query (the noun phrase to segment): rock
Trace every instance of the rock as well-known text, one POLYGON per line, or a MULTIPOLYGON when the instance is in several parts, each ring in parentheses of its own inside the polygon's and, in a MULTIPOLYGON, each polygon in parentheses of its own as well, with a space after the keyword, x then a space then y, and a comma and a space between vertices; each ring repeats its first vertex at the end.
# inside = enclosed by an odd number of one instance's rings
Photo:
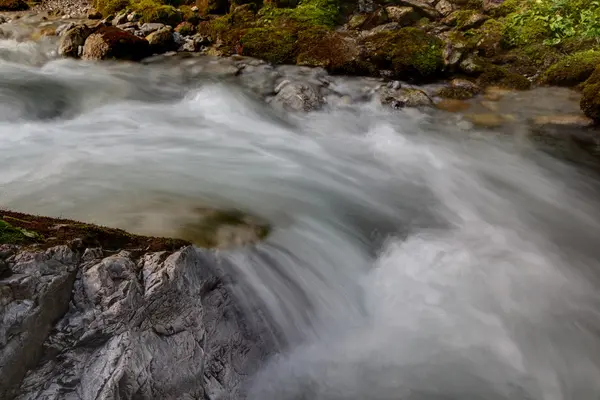
POLYGON ((465 116, 471 123, 477 127, 488 128, 495 128, 500 127, 513 119, 511 116, 502 115, 493 113, 483 113, 479 114, 470 114, 465 116))
POLYGON ((243 321, 240 317, 243 306, 227 283, 219 264, 228 261, 218 259, 216 254, 187 247, 175 252, 150 252, 137 257, 126 251, 107 256, 101 248, 88 248, 77 253, 64 246, 37 252, 20 251, 11 263, 13 275, 0 281, 0 365, 11 365, 0 369, 0 398, 45 399, 94 398, 99 400, 120 399, 181 399, 204 398, 244 398, 243 384, 246 377, 255 372, 272 347, 270 336, 252 312, 245 312, 243 321))
POLYGON ((408 26, 413 24, 419 19, 419 15, 415 11, 413 7, 389 6, 385 8, 388 18, 391 22, 395 22, 403 26, 408 26))
POLYGON ((180 52, 195 52, 201 49, 199 48, 201 47, 197 47, 193 39, 188 39, 183 45, 179 47, 177 51, 180 52))
POLYGON ((346 28, 352 30, 356 29, 360 29, 363 25, 368 17, 368 14, 357 14, 352 16, 348 23, 346 24, 346 28))
POLYGON ((451 81, 450 85, 440 90, 437 94, 441 97, 449 99, 465 100, 473 97, 481 92, 481 88, 476 84, 472 82, 465 79, 455 79, 451 81))
POLYGON ((76 58, 79 57, 78 49, 85 44, 86 39, 94 32, 94 29, 89 27, 85 25, 79 25, 70 29, 63 34, 61 38, 58 50, 59 55, 66 57, 72 57, 76 58))
POLYGON ((486 88, 484 96, 486 100, 491 101, 498 101, 500 100, 508 94, 513 93, 513 91, 508 89, 498 87, 494 86, 491 86, 486 88))
POLYGON ((8 22, 8 19, 5 17, 1 15, 0 16, 0 24, 4 24, 4 23, 8 22))
POLYGON ((465 111, 470 108, 470 104, 466 101, 453 99, 444 99, 439 102, 436 105, 437 108, 448 112, 461 112, 465 111))
POLYGON ((28 3, 23 0, 0 0, 0 11, 22 11, 30 9, 28 3))
POLYGON ((273 98, 272 102, 287 110, 294 111, 302 111, 307 112, 317 110, 323 105, 323 100, 317 88, 313 85, 306 82, 293 82, 286 80, 279 83, 275 89, 276 96, 273 98))
POLYGON ((459 65, 459 69, 466 74, 471 75, 477 75, 483 72, 484 68, 480 59, 476 56, 471 54, 462 60, 459 65))
POLYGON ((69 23, 63 24, 58 27, 55 32, 57 36, 61 36, 64 34, 69 30, 76 26, 75 23, 71 22, 69 23))
POLYGON ((472 13, 470 16, 462 21, 458 21, 459 25, 457 26, 462 30, 466 30, 479 28, 483 23, 489 19, 489 17, 483 14, 479 13, 472 13))
POLYGON ((374 11, 376 7, 376 3, 372 0, 358 0, 358 8, 359 12, 364 13, 369 13, 374 11))
POLYGON ((394 89, 383 86, 379 91, 379 99, 382 105, 386 105, 396 109, 407 107, 420 107, 433 105, 433 101, 429 97, 423 90, 407 88, 394 89))
POLYGON ((87 38, 84 45, 82 59, 89 60, 121 59, 137 61, 150 55, 149 44, 147 40, 139 38, 134 35, 114 27, 102 27, 92 34, 87 38))
POLYGON ((145 34, 143 35, 146 36, 165 27, 165 24, 159 23, 145 23, 140 27, 141 31, 145 34))
POLYGON ((583 94, 581 99, 580 104, 581 109, 587 117, 593 119, 596 123, 600 123, 600 83, 591 83, 584 86, 583 94))
POLYGON ((192 6, 194 7, 191 7, 191 11, 194 12, 198 12, 199 10, 200 9, 196 6, 192 6))
POLYGON ((87 18, 90 19, 94 20, 97 19, 102 19, 102 13, 101 13, 95 9, 94 10, 93 8, 89 10, 87 14, 87 18))
POLYGON ((483 0, 482 6, 482 10, 486 13, 490 13, 492 12, 499 7, 500 7, 505 0, 483 0))
POLYGON ((450 1, 446 0, 441 0, 436 4, 435 8, 442 16, 446 16, 450 14, 454 11, 454 6, 450 1))
POLYGON ((151 52, 156 53, 162 53, 173 50, 177 49, 177 45, 174 40, 173 33, 170 27, 165 27, 154 32, 147 36, 146 39, 149 43, 151 52))
POLYGON ((184 36, 190 36, 194 34, 195 30, 195 29, 194 25, 188 22, 181 22, 174 30, 175 32, 180 34, 184 36))
POLYGON ((112 25, 115 26, 117 26, 128 22, 128 13, 125 11, 124 11, 120 13, 112 20, 112 25))
POLYGON ((138 24, 134 22, 129 22, 115 26, 119 29, 125 30, 134 29, 134 30, 138 28, 138 24))
POLYGON ((414 8, 416 11, 422 15, 432 19, 437 19, 441 17, 441 15, 438 10, 435 9, 432 5, 427 2, 423 0, 400 0, 397 2, 401 5, 414 8))
POLYGON ((393 31, 397 30, 401 28, 400 24, 396 22, 391 22, 381 25, 380 25, 372 29, 367 31, 363 31, 360 33, 361 37, 365 37, 377 34, 377 33, 393 31))
POLYGON ((456 41, 458 42, 447 41, 442 51, 442 55, 445 68, 449 71, 454 71, 459 65, 464 56, 467 46, 464 42, 456 41))
POLYGON ((132 22, 136 22, 140 20, 141 16, 141 14, 137 12, 133 12, 127 15, 127 21, 132 22))
POLYGON ((594 123, 591 119, 579 114, 567 114, 565 115, 546 115, 534 117, 532 121, 533 124, 539 126, 559 126, 572 127, 583 128, 591 126, 594 123))

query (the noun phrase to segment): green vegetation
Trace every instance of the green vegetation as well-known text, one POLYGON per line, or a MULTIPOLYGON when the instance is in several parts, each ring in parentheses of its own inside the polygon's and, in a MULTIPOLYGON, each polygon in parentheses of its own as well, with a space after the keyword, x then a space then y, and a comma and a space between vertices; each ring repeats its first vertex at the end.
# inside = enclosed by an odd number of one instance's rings
POLYGON ((502 67, 490 64, 485 67, 485 71, 479 76, 478 84, 483 87, 495 85, 499 87, 508 89, 525 90, 531 88, 531 82, 524 76, 510 71, 502 67))
POLYGON ((405 78, 410 79, 425 80, 433 78, 440 73, 443 67, 442 50, 442 42, 436 37, 429 35, 417 28, 405 28, 395 31, 381 32, 366 38, 364 44, 375 67, 382 69, 392 69, 395 76, 401 79, 405 78))
POLYGON ((142 22, 159 22, 170 25, 175 26, 183 20, 183 13, 175 8, 174 6, 162 4, 160 2, 153 0, 137 0, 130 3, 131 8, 136 12, 140 13, 142 22))
POLYGON ((542 82, 550 85, 567 86, 574 86, 584 81, 589 78, 600 63, 600 51, 589 50, 572 54, 562 59, 550 67, 544 74, 542 78, 542 82))
POLYGON ((508 44, 516 46, 541 41, 550 45, 556 45, 570 38, 584 39, 589 38, 600 39, 600 0, 507 0, 515 4, 515 10, 507 16, 505 35, 505 39, 508 44))
POLYGON ((21 228, 15 227, 2 219, 0 219, 0 244, 18 244, 25 243, 33 241, 39 237, 37 233, 21 228))
POLYGON ((264 23, 272 22, 282 18, 290 19, 299 23, 314 26, 324 26, 332 28, 339 22, 340 14, 339 4, 337 0, 302 0, 296 8, 279 8, 271 6, 266 6, 259 11, 260 20, 264 23))
POLYGON ((129 0, 94 0, 94 7, 106 17, 110 15, 113 15, 122 10, 126 8, 129 4, 129 0))
POLYGON ((288 30, 282 29, 275 27, 255 28, 248 29, 242 37, 240 43, 243 47, 244 54, 263 59, 273 63, 289 63, 295 61, 296 41, 296 36, 288 30))

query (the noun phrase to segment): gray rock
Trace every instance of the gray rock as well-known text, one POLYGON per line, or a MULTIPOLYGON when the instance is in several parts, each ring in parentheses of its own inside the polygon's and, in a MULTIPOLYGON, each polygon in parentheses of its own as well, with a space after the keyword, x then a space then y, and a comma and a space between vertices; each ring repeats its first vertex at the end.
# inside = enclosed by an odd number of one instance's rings
POLYGON ((246 313, 243 320, 232 287, 226 285, 221 265, 225 262, 214 253, 187 247, 174 253, 160 252, 137 256, 125 251, 107 257, 101 249, 86 249, 81 255, 63 246, 44 251, 18 253, 11 262, 12 276, 0 280, 0 399, 15 397, 20 400, 47 399, 96 399, 101 400, 134 399, 244 399, 243 384, 245 378, 257 370, 272 344, 267 333, 259 331, 260 321, 252 319, 256 313, 246 313))
POLYGON ((112 24, 113 26, 117 26, 128 22, 128 15, 126 11, 120 13, 113 19, 112 24))
POLYGON ((151 51, 154 53, 162 53, 170 51, 175 50, 179 47, 176 42, 172 31, 170 27, 164 27, 148 35, 146 38, 150 46, 151 51))
POLYGON ((441 17, 440 12, 433 7, 430 3, 424 0, 399 0, 399 4, 406 6, 413 7, 417 11, 423 15, 429 18, 433 19, 437 19, 441 17))
POLYGON ((385 8, 390 21, 395 22, 403 26, 407 26, 412 24, 418 20, 419 16, 415 11, 413 7, 389 6, 385 8))
POLYGON ((290 111, 302 111, 307 112, 317 110, 323 106, 323 99, 319 92, 317 87, 309 83, 300 81, 293 82, 285 80, 279 83, 275 89, 276 96, 272 99, 272 103, 277 106, 290 111))
POLYGON ((141 25, 140 29, 144 34, 144 36, 146 36, 165 27, 165 25, 161 23, 143 23, 145 24, 141 25))
POLYGON ((482 73, 484 70, 481 60, 476 56, 471 54, 462 60, 459 65, 459 69, 466 74, 471 75, 476 75, 482 73))
POLYGON ((56 36, 61 36, 67 32, 69 30, 76 26, 75 23, 71 22, 68 23, 64 24, 63 24, 59 26, 56 30, 56 36))
POLYGON ((126 23, 118 25, 116 27, 123 30, 134 29, 138 28, 138 24, 134 22, 126 22, 126 23))
POLYGON ((365 31, 360 32, 361 37, 366 37, 374 35, 383 32, 387 32, 397 30, 401 28, 402 27, 399 23, 395 22, 392 22, 377 26, 372 29, 365 31))
POLYGON ((140 20, 141 16, 141 14, 137 12, 133 12, 127 15, 127 21, 131 22, 135 22, 140 20))
POLYGON ((379 99, 382 105, 390 106, 395 109, 407 107, 417 107, 432 106, 433 102, 429 96, 422 90, 411 88, 403 88, 395 89, 384 86, 379 89, 379 99))
POLYGON ((61 37, 58 50, 59 55, 66 57, 80 57, 79 48, 83 46, 87 38, 93 33, 94 29, 90 28, 85 25, 80 25, 72 28, 65 32, 61 37))

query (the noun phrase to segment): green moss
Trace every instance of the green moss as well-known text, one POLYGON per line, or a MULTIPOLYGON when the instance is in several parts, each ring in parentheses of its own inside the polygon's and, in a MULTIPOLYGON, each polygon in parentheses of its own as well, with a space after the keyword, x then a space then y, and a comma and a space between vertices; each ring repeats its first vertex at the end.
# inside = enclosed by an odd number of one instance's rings
POLYGON ((508 89, 525 90, 531 88, 531 83, 525 76, 509 71, 505 68, 494 65, 487 65, 485 71, 480 76, 478 80, 478 84, 483 87, 492 86, 496 86, 508 89))
POLYGON ((129 0, 95 0, 93 4, 96 9, 105 17, 118 12, 126 8, 129 4, 129 0))
POLYGON ((566 57, 554 64, 543 74, 542 81, 545 84, 561 86, 573 86, 583 82, 589 78, 600 63, 600 51, 589 50, 589 51, 579 52, 566 57))
POLYGON ((509 46, 520 46, 543 41, 550 37, 551 32, 547 25, 533 18, 528 17, 527 13, 518 12, 509 15, 506 19, 504 26, 503 39, 503 43, 509 46))
POLYGON ((261 21, 265 24, 282 19, 291 19, 301 24, 305 24, 311 26, 323 26, 331 28, 335 27, 339 21, 340 17, 340 8, 337 0, 302 0, 296 8, 279 8, 272 6, 265 6, 259 12, 259 16, 261 17, 261 21))
POLYGON ((460 29, 466 26, 469 21, 476 13, 476 11, 468 9, 464 9, 462 10, 456 11, 454 16, 455 18, 456 23, 456 27, 460 29))
POLYGON ((197 11, 193 11, 191 6, 185 5, 184 6, 180 6, 179 9, 182 12, 183 16, 183 20, 188 22, 194 25, 197 25, 202 19, 198 12, 197 11))
POLYGON ((491 14, 496 17, 504 17, 508 15, 516 12, 520 9, 524 7, 524 3, 526 3, 530 0, 504 0, 499 6, 492 10, 491 14))
POLYGON ((138 0, 130 4, 132 9, 137 12, 140 13, 142 22, 158 22, 174 26, 183 21, 183 13, 172 6, 161 4, 160 2, 152 0, 138 0))
POLYGON ((37 233, 26 230, 22 228, 15 227, 10 224, 4 220, 0 219, 0 244, 19 244, 24 243, 31 242, 40 237, 37 233))
POLYGON ((392 69, 396 77, 400 79, 427 80, 436 77, 441 71, 443 67, 442 50, 442 40, 427 34, 416 28, 404 28, 397 31, 381 32, 364 39, 363 43, 368 53, 370 61, 379 69, 392 69))
MULTIPOLYGON (((587 117, 593 119, 596 123, 600 123, 600 80, 599 82, 587 84, 584 88, 580 104, 581 109, 587 117)), ((598 75, 600 76, 600 72, 598 75)))
POLYGON ((290 63, 295 60, 296 50, 296 37, 294 33, 288 30, 276 27, 265 27, 263 28, 251 28, 246 31, 241 38, 240 43, 243 48, 243 54, 246 55, 259 58, 274 63, 290 63))

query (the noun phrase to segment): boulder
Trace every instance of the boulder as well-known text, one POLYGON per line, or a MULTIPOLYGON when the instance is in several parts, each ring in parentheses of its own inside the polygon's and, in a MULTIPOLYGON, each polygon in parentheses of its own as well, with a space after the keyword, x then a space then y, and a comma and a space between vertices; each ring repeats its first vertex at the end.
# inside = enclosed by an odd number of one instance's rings
POLYGON ((451 81, 450 85, 440 90, 437 94, 441 97, 449 99, 464 100, 469 99, 473 97, 481 92, 481 88, 476 84, 468 80, 464 79, 455 79, 451 81))
POLYGON ((176 26, 176 27, 174 31, 184 36, 190 36, 194 34, 195 30, 195 29, 194 25, 189 22, 183 22, 176 26))
POLYGON ((115 27, 102 27, 92 34, 87 38, 84 45, 82 58, 86 60, 120 59, 137 61, 150 55, 149 45, 147 40, 138 37, 115 27))
POLYGON ((589 79, 585 83, 580 104, 581 109, 587 117, 595 121, 595 123, 600 123, 600 65, 598 67, 589 79))
POLYGON ((140 29, 144 34, 144 36, 146 36, 165 27, 165 24, 159 23, 143 23, 145 24, 141 25, 140 29))
POLYGON ((78 54, 80 46, 84 46, 86 39, 94 32, 95 28, 91 28, 85 25, 78 25, 66 31, 61 37, 58 52, 61 56, 66 57, 72 57, 76 58, 80 55, 78 54))
POLYGON ((300 111, 307 112, 317 110, 323 106, 323 99, 319 92, 318 88, 307 82, 298 81, 294 82, 284 80, 275 87, 276 96, 271 100, 274 105, 290 111, 300 111))
POLYGON ((164 27, 148 35, 146 38, 150 47, 150 51, 153 53, 162 53, 174 50, 178 47, 175 41, 173 33, 170 27, 164 27))
POLYGON ((389 106, 395 109, 398 109, 406 107, 421 107, 432 106, 433 102, 429 96, 423 91, 419 89, 409 88, 402 88, 395 89, 392 87, 387 87, 385 86, 379 89, 379 100, 382 105, 389 106))
POLYGON ((128 14, 126 10, 116 15, 116 16, 112 21, 112 25, 115 26, 117 26, 128 22, 128 14))
POLYGON ((102 19, 102 13, 97 10, 92 8, 88 11, 87 16, 88 19, 96 20, 97 19, 102 19))
POLYGON ((446 0, 441 0, 436 4, 435 8, 442 16, 446 16, 450 14, 454 11, 454 6, 450 1, 446 0))

